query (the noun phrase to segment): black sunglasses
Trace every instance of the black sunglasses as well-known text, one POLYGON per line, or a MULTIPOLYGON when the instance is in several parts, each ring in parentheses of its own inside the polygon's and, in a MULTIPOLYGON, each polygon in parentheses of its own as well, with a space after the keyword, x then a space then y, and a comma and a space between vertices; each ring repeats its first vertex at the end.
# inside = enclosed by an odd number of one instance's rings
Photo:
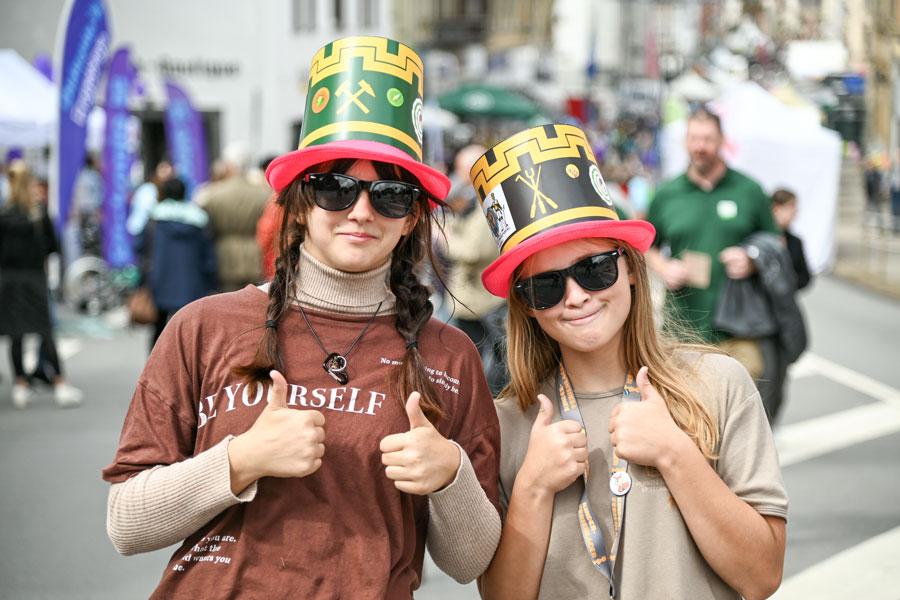
POLYGON ((341 211, 350 208, 356 201, 363 190, 368 190, 372 206, 381 215, 388 218, 402 218, 410 213, 414 204, 424 193, 421 187, 409 183, 391 180, 366 181, 349 175, 336 173, 309 173, 304 176, 303 182, 314 190, 315 204, 326 211, 341 211))
POLYGON ((624 249, 618 248, 613 250, 586 257, 564 269, 539 273, 515 283, 514 290, 531 309, 545 310, 558 304, 565 295, 567 278, 572 277, 584 290, 599 291, 610 287, 618 280, 618 257, 624 255, 624 249))

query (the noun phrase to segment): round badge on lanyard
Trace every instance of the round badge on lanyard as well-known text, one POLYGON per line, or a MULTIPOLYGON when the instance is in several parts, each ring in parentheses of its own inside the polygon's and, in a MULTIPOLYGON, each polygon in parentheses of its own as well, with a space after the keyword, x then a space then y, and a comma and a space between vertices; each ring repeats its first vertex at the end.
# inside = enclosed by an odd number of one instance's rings
POLYGON ((609 483, 609 487, 612 494, 616 496, 624 496, 629 492, 632 486, 632 477, 625 471, 616 471, 610 476, 609 483))

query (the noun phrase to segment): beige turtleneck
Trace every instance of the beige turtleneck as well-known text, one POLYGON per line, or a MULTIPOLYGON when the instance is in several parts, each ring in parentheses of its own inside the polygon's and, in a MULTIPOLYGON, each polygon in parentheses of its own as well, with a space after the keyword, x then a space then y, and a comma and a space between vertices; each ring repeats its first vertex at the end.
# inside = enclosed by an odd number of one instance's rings
MULTIPOLYGON (((294 299, 305 307, 320 309, 324 311, 347 314, 371 314, 381 304, 378 314, 389 314, 394 312, 396 299, 389 286, 390 259, 378 267, 369 271, 354 273, 340 271, 321 262, 311 255, 304 246, 301 250, 294 294, 294 299)), ((268 292, 268 283, 261 288, 268 292)))

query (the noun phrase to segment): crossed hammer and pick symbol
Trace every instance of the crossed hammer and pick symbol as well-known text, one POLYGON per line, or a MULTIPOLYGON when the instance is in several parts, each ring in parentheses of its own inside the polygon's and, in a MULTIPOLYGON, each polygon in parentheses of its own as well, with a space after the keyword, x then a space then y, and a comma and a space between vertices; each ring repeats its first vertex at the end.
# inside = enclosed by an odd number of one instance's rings
POLYGON ((350 93, 350 82, 345 80, 336 90, 336 96, 340 97, 346 94, 350 95, 348 99, 337 109, 337 114, 340 114, 346 110, 350 104, 355 104, 366 114, 370 113, 368 107, 360 100, 360 96, 365 93, 373 97, 377 96, 376 95, 371 85, 363 79, 358 81, 359 87, 355 92, 350 93))
POLYGON ((547 210, 545 203, 549 205, 554 209, 558 209, 558 205, 548 196, 539 189, 541 173, 541 166, 538 166, 536 176, 533 168, 524 171, 524 178, 521 174, 516 176, 516 181, 522 181, 527 187, 533 191, 532 203, 530 213, 530 218, 534 219, 536 213, 536 209, 539 207, 542 214, 546 214, 547 210))

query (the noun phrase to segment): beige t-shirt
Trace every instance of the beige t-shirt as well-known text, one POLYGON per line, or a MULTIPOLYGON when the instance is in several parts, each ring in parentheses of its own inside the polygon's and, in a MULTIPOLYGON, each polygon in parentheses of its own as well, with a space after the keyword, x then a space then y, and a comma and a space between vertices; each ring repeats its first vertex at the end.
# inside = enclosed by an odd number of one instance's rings
MULTIPOLYGON (((697 548, 661 475, 653 469, 633 464, 629 467, 634 483, 627 497, 625 519, 615 570, 619 600, 716 600, 741 598, 709 566, 697 548)), ((680 357, 695 370, 696 392, 710 411, 721 435, 715 470, 732 491, 761 514, 786 518, 788 502, 773 440, 759 394, 745 370, 733 358, 718 354, 683 353, 680 357)), ((560 600, 607 597, 608 581, 591 563, 580 533, 576 511, 582 489, 581 479, 555 496, 549 545, 540 588, 540 598, 560 600)), ((608 477, 611 448, 607 426, 612 408, 622 400, 622 389, 608 393, 576 394, 587 432, 591 473, 588 492, 591 507, 598 517, 608 552, 614 536, 608 477)), ((527 450, 531 428, 539 407, 536 402, 523 414, 514 398, 496 400, 501 430, 501 500, 506 503, 527 450)), ((553 379, 542 386, 542 392, 556 399, 553 379)))

